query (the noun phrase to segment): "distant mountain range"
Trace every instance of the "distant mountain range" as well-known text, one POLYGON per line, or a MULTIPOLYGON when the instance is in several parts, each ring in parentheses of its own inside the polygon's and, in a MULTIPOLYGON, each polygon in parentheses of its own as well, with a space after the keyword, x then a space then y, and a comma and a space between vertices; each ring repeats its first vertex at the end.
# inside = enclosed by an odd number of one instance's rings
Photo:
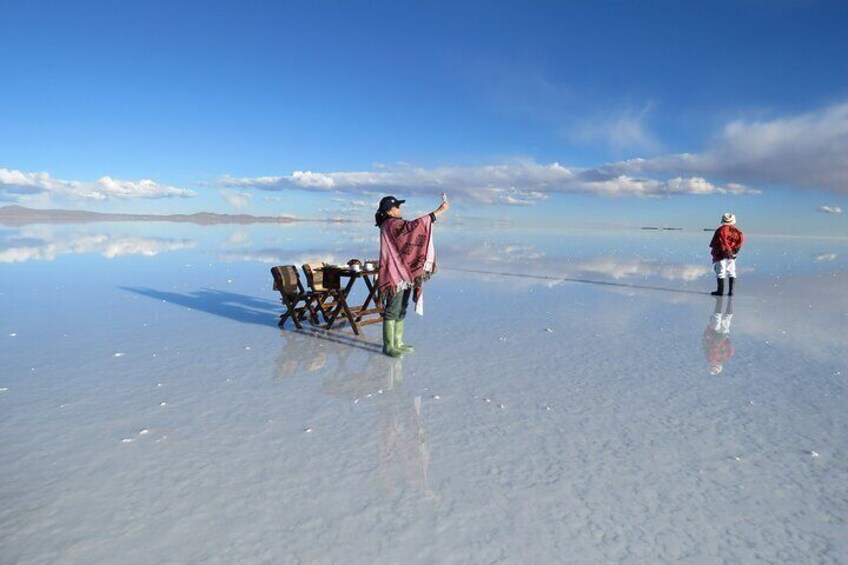
MULTIPOLYGON (((223 214, 204 212, 189 214, 169 214, 165 215, 151 214, 135 214, 105 213, 86 211, 50 209, 33 209, 15 205, 11 205, 0 208, 0 224, 15 226, 37 223, 79 223, 102 222, 145 221, 170 222, 185 222, 203 225, 226 224, 281 223, 289 223, 314 220, 306 220, 290 216, 256 216, 248 214, 223 214)), ((347 221, 338 219, 318 220, 319 221, 340 223, 347 221)))

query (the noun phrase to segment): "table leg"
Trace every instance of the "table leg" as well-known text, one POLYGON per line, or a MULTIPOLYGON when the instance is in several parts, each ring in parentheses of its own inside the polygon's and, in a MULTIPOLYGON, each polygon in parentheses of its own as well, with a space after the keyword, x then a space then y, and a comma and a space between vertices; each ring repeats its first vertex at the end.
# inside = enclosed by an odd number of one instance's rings
POLYGON ((357 336, 360 335, 360 331, 358 321, 353 315, 351 311, 348 306, 346 299, 342 303, 345 312, 352 329, 357 336))
POLYGON ((377 306, 377 301, 375 295, 375 286, 367 275, 363 275, 363 278, 368 289, 368 294, 364 303, 361 309, 363 311, 367 309, 372 299, 373 299, 377 306))
POLYGON ((336 291, 330 291, 336 301, 336 305, 327 321, 326 329, 331 329, 334 324, 336 319, 343 310, 356 335, 360 334, 359 328, 349 307, 346 300, 355 281, 356 277, 351 276, 344 288, 336 291))

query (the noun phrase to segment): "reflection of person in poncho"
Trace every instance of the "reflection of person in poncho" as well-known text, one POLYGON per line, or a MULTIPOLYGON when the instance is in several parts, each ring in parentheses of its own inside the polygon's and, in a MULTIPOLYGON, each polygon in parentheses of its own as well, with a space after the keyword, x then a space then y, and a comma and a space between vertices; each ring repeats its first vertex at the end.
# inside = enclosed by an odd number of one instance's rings
POLYGON ((710 366, 710 375, 717 375, 722 372, 724 364, 730 360, 735 352, 729 336, 733 312, 732 299, 728 299, 727 309, 722 313, 724 302, 724 297, 716 297, 714 310, 704 331, 702 342, 705 356, 710 366))
POLYGON ((425 431, 421 396, 415 396, 410 404, 409 398, 402 390, 402 359, 392 359, 388 376, 383 385, 384 393, 376 396, 375 404, 380 429, 379 458, 380 473, 387 493, 395 497, 410 493, 422 492, 432 499, 439 500, 440 496, 431 488, 428 477, 431 447, 425 431))
POLYGON ((384 302, 383 327, 383 353, 395 357, 411 352, 412 348, 403 343, 404 321, 410 297, 413 293, 417 312, 423 315, 423 298, 422 285, 436 270, 434 249, 432 237, 432 226, 438 216, 450 207, 443 193, 443 202, 436 210, 415 220, 407 221, 401 217, 400 205, 406 201, 390 196, 382 198, 375 216, 376 224, 380 229, 380 252, 378 278, 378 287, 384 302))

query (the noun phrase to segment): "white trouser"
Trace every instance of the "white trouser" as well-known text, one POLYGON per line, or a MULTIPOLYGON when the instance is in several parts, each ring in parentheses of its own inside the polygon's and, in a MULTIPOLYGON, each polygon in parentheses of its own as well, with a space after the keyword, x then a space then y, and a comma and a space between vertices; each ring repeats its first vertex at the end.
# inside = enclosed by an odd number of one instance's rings
POLYGON ((735 259, 721 259, 721 260, 714 262, 714 269, 718 279, 724 279, 728 277, 732 278, 736 278, 736 270, 735 259))
POLYGON ((716 313, 711 316, 710 323, 710 328, 715 332, 721 334, 729 334, 733 314, 724 314, 716 313))

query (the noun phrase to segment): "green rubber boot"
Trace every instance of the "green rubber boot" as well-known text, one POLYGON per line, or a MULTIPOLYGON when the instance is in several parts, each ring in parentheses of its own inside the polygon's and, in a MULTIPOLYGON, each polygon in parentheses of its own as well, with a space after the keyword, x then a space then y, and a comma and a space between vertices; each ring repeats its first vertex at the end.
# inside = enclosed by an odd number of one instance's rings
POLYGON ((396 332, 396 327, 397 321, 393 320, 383 320, 383 353, 392 357, 400 357, 403 353, 395 346, 396 332))
POLYGON ((394 342, 395 348, 399 350, 402 354, 411 353, 415 350, 410 346, 403 343, 404 323, 404 319, 396 321, 395 337, 394 342))

